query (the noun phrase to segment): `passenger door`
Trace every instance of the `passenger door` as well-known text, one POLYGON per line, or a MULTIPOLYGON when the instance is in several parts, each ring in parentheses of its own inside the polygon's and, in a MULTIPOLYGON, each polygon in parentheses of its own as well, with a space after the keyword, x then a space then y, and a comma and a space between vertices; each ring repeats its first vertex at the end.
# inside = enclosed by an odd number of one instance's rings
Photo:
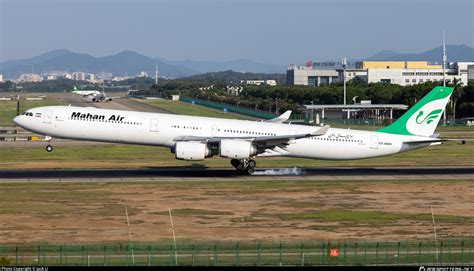
POLYGON ((45 113, 43 120, 43 124, 44 123, 50 124, 51 122, 52 115, 52 111, 48 110, 46 110, 45 113))
POLYGON ((158 132, 158 120, 156 119, 151 119, 150 124, 150 131, 153 132, 158 132))
POLYGON ((378 149, 378 137, 376 136, 371 136, 370 147, 372 149, 378 149))

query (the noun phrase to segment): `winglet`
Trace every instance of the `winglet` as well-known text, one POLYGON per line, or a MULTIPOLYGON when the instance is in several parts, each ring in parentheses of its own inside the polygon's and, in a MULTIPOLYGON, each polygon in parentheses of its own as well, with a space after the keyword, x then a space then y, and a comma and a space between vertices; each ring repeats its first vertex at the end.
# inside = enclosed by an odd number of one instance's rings
POLYGON ((283 122, 288 120, 292 112, 291 110, 288 110, 281 115, 275 118, 269 120, 265 120, 265 122, 278 123, 283 123, 283 122))
POLYGON ((322 127, 312 133, 311 132, 311 136, 319 136, 323 135, 329 130, 330 126, 331 125, 326 125, 322 127))

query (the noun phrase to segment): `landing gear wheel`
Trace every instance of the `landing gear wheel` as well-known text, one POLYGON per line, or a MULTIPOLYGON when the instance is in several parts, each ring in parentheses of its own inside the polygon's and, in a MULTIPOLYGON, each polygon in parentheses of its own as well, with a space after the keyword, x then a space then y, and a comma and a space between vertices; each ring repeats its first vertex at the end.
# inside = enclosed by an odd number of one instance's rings
POLYGON ((248 162, 248 167, 253 168, 257 167, 256 166, 256 161, 252 159, 251 158, 248 162))
POLYGON ((250 175, 254 173, 255 171, 256 170, 252 167, 248 167, 250 168, 247 168, 246 173, 250 175))
POLYGON ((235 167, 236 168, 239 166, 240 162, 238 159, 231 159, 231 165, 235 167))
POLYGON ((52 152, 53 150, 53 146, 51 145, 47 145, 46 148, 47 153, 48 152, 52 152))

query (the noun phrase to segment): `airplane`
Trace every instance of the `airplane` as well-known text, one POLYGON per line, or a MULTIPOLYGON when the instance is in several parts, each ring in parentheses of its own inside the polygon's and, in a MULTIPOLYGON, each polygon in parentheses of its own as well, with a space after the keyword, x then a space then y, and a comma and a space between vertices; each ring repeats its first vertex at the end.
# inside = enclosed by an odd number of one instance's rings
POLYGON ((454 88, 437 86, 398 119, 388 126, 374 131, 369 131, 298 125, 283 123, 290 117, 290 110, 275 119, 264 121, 234 120, 225 119, 167 114, 68 106, 49 106, 30 109, 13 119, 15 124, 29 131, 46 136, 45 140, 49 142, 45 149, 50 153, 53 149, 51 143, 52 137, 58 138, 168 147, 177 159, 194 161, 216 156, 229 159, 232 166, 242 173, 252 174, 255 170, 257 157, 285 156, 290 157, 331 160, 344 160, 361 159, 389 155, 440 144, 445 140, 433 134, 437 126, 454 88))
POLYGON ((76 86, 74 86, 73 89, 72 93, 76 94, 83 95, 84 98, 88 98, 93 102, 108 102, 114 100, 112 99, 121 98, 124 96, 111 97, 106 95, 106 94, 104 90, 102 92, 95 90, 78 90, 76 86))
POLYGON ((85 98, 89 96, 92 96, 102 94, 99 91, 95 90, 78 90, 76 86, 74 86, 72 91, 71 92, 75 94, 81 95, 85 98))

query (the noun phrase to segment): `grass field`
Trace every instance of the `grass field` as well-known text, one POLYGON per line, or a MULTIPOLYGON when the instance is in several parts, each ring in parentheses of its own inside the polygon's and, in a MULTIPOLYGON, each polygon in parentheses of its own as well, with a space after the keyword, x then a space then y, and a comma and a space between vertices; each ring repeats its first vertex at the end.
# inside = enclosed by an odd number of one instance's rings
POLYGON ((219 110, 213 109, 198 105, 193 105, 189 103, 185 103, 180 101, 158 100, 134 99, 137 101, 148 104, 152 105, 175 114, 196 116, 213 117, 217 118, 240 119, 256 119, 251 117, 234 113, 229 112, 225 113, 219 110))
MULTIPOLYGON (((42 145, 37 147, 21 148, 0 148, 0 168, 4 169, 53 168, 149 168, 154 167, 177 166, 222 167, 230 167, 229 160, 215 157, 201 161, 186 161, 176 160, 173 154, 166 148, 146 146, 116 145, 79 146, 56 147, 53 153, 47 153, 42 145)), ((441 145, 383 157, 359 160, 341 161, 329 161, 283 157, 265 158, 257 158, 258 167, 307 167, 352 166, 372 167, 377 166, 474 166, 474 160, 471 155, 474 151, 474 144, 470 143, 464 145, 454 142, 449 142, 441 145)))
POLYGON ((90 183, 20 183, 0 184, 0 219, 2 226, 0 230, 0 244, 15 243, 62 243, 111 242, 128 240, 124 206, 128 208, 134 241, 169 241, 171 236, 168 208, 172 209, 174 223, 178 240, 205 241, 209 240, 232 241, 273 240, 291 241, 330 240, 389 240, 430 239, 433 233, 430 206, 434 209, 439 239, 472 237, 474 233, 474 187, 471 180, 461 180, 353 181, 260 181, 228 181, 216 182, 208 181, 176 182, 90 183))
MULTIPOLYGON (((16 115, 17 101, 0 101, 0 126, 14 126, 13 119, 16 115)), ((64 105, 64 102, 58 99, 46 98, 40 101, 35 101, 21 100, 20 105, 20 113, 26 110, 31 108, 43 106, 58 105, 64 105)))

